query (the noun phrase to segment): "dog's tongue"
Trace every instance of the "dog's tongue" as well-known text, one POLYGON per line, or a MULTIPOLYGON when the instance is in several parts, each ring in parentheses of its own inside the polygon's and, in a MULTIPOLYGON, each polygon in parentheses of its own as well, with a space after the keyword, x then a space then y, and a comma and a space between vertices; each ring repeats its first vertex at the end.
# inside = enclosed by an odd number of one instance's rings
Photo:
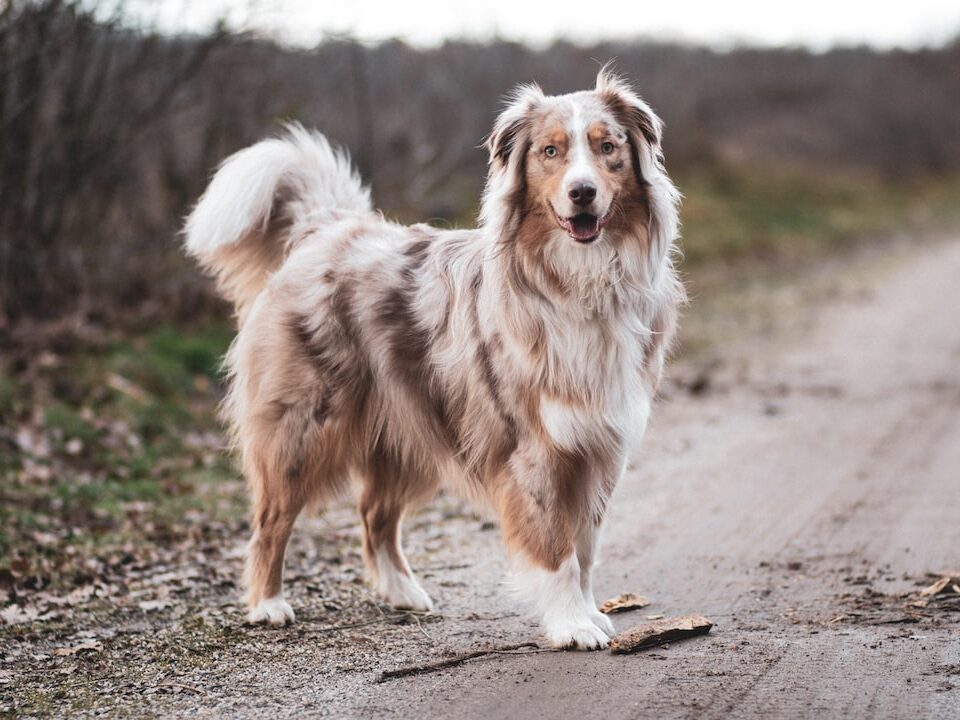
POLYGON ((588 213, 580 213, 569 220, 570 229, 570 233, 575 240, 584 241, 592 239, 599 233, 599 217, 588 213))

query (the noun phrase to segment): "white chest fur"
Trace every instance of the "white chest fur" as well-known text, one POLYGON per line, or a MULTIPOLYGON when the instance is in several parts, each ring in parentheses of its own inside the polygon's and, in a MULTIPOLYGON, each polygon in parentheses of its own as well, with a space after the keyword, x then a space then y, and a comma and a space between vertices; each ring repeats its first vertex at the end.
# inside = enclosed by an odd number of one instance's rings
POLYGON ((597 323, 577 328, 574 332, 554 333, 548 352, 552 380, 563 379, 553 387, 566 386, 569 392, 558 394, 542 391, 539 398, 540 419, 546 432, 559 447, 570 450, 591 445, 614 443, 627 448, 643 435, 650 410, 649 392, 642 381, 640 370, 643 359, 644 340, 625 327, 617 328, 597 323))

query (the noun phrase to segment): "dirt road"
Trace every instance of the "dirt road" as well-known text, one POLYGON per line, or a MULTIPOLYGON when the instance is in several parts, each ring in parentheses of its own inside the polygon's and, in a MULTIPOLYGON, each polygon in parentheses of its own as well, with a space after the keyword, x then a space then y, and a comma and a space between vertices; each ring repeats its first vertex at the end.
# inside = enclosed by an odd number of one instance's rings
MULTIPOLYGON (((228 631, 239 615, 229 592, 188 600, 186 609, 163 619, 171 643, 188 642, 199 633, 191 618, 200 604, 220 608, 204 622, 217 628, 216 651, 166 668, 168 682, 136 680, 135 670, 119 671, 100 682, 93 705, 109 712, 208 716, 479 717, 542 718, 960 717, 960 606, 920 608, 910 604, 927 573, 959 568, 960 559, 960 241, 907 252, 895 262, 866 261, 831 280, 826 301, 778 304, 775 327, 730 339, 713 350, 720 362, 692 393, 681 382, 656 410, 646 441, 612 503, 597 587, 600 598, 634 590, 651 598, 651 607, 614 617, 621 630, 651 614, 703 613, 716 623, 710 635, 632 656, 591 653, 530 652, 491 656, 438 672, 377 684, 378 672, 484 647, 537 639, 536 627, 518 614, 499 585, 504 566, 496 532, 451 499, 412 519, 406 542, 438 607, 438 617, 405 619, 377 609, 356 579, 359 567, 351 516, 346 509, 300 527, 291 557, 293 602, 299 604, 300 622, 293 629, 228 631), (351 548, 347 559, 333 559, 329 549, 338 540, 351 548), (367 614, 339 611, 360 604, 367 614)), ((105 642, 127 663, 137 663, 132 636, 153 631, 130 621, 105 642)), ((696 376, 697 363, 675 370, 680 378, 696 376)))

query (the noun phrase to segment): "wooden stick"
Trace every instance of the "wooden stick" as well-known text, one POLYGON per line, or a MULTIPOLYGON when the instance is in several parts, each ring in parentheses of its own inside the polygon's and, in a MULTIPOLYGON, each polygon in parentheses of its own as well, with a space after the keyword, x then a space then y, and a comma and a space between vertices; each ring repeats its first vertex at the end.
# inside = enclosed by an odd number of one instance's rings
POLYGON ((412 666, 403 667, 395 670, 382 671, 376 679, 377 684, 398 678, 430 673, 460 665, 470 660, 489 655, 498 654, 508 654, 514 651, 526 648, 533 648, 538 651, 542 649, 535 643, 528 642, 518 644, 470 652, 435 662, 412 666))
POLYGON ((610 644, 610 649, 613 654, 624 654, 629 653, 685 638, 708 633, 713 626, 712 622, 700 615, 691 615, 664 619, 632 627, 614 637, 610 644))

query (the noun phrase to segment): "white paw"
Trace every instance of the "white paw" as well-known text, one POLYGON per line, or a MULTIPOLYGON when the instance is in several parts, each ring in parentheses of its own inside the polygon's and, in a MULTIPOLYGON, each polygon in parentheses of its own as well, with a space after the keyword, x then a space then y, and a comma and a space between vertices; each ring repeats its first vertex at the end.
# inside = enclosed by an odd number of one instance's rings
POLYGON ((545 622, 545 633, 548 643, 553 647, 565 649, 594 650, 607 648, 609 644, 609 638, 605 631, 601 629, 587 616, 556 622, 545 622))
POLYGON ((294 622, 295 618, 292 608, 280 595, 275 597, 261 600, 257 605, 249 611, 247 618, 248 624, 259 624, 266 623, 276 626, 281 626, 294 622))
POLYGON ((379 585, 379 592, 388 604, 398 609, 407 609, 417 611, 429 612, 433 610, 432 600, 415 579, 406 575, 398 573, 394 573, 386 578, 382 576, 379 585))
POLYGON ((616 631, 612 622, 608 616, 600 611, 591 609, 590 618, 593 623, 610 638, 614 637, 616 631))
POLYGON ((409 571, 408 566, 403 570, 398 569, 384 546, 380 546, 375 555, 375 564, 374 583, 377 591, 386 602, 396 608, 428 612, 433 610, 433 604, 430 598, 409 571))

